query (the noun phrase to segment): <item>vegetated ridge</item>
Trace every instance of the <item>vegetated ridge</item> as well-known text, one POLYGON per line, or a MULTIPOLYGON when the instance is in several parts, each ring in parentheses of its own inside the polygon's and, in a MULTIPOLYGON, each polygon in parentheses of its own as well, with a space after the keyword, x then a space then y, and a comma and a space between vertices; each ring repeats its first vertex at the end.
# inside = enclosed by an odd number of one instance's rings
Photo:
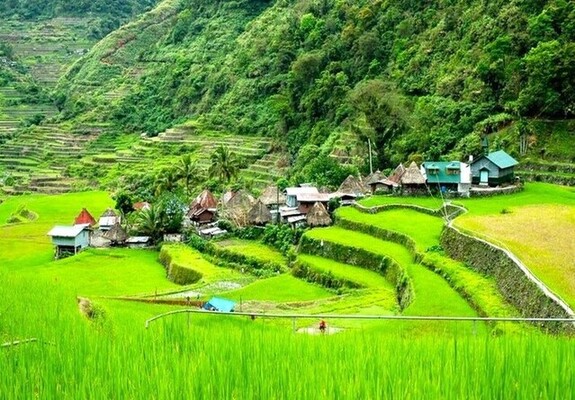
POLYGON ((91 117, 113 121, 126 129, 154 135, 173 125, 189 119, 201 119, 207 126, 238 134, 257 134, 279 139, 293 157, 295 170, 311 176, 323 159, 316 154, 331 155, 338 160, 364 168, 367 139, 371 139, 377 152, 375 166, 385 168, 409 158, 461 158, 481 152, 481 137, 508 128, 505 136, 493 139, 493 147, 506 147, 514 156, 526 155, 529 149, 538 150, 535 156, 572 162, 574 153, 565 154, 537 146, 559 131, 564 133, 560 141, 572 141, 573 124, 560 122, 575 117, 575 66, 575 5, 564 1, 496 1, 488 3, 470 0, 427 4, 410 1, 259 1, 211 2, 200 0, 167 0, 137 22, 123 27, 105 39, 71 69, 57 88, 65 99, 65 118, 91 117), (118 87, 127 89, 110 105, 104 93, 118 87), (520 136, 531 136, 530 146, 520 149, 520 136), (542 120, 549 134, 538 137, 542 120), (304 166, 317 157, 311 168, 304 166))
MULTIPOLYGON (((572 3, 561 1, 495 1, 488 4, 475 0, 435 3, 364 1, 258 1, 212 2, 201 0, 164 0, 149 12, 108 35, 92 47, 93 39, 80 48, 69 47, 74 54, 82 49, 92 48, 83 58, 72 57, 58 65, 72 65, 63 76, 61 67, 51 74, 36 73, 30 84, 7 83, 2 90, 7 104, 18 102, 23 93, 45 107, 7 112, 9 136, 0 136, 3 158, 0 163, 16 181, 15 193, 41 189, 36 180, 51 180, 49 187, 83 188, 100 185, 113 189, 120 176, 138 169, 124 167, 137 161, 149 166, 147 180, 152 180, 177 155, 189 153, 189 145, 201 143, 194 156, 199 159, 215 135, 223 142, 249 143, 248 137, 261 136, 266 148, 244 163, 243 177, 261 186, 288 174, 293 182, 308 181, 335 187, 351 172, 368 170, 368 139, 372 144, 375 168, 385 170, 408 160, 466 159, 482 153, 482 139, 487 137, 491 150, 503 148, 523 162, 517 174, 524 178, 572 185, 575 181, 572 164, 575 159, 573 70, 575 11, 572 3), (73 142, 74 152, 61 151, 54 134, 64 147, 73 142), (159 147, 148 139, 158 134, 159 147), (42 76, 51 76, 47 85, 41 84, 42 76), (17 121, 21 120, 29 128, 19 129, 17 121), (58 148, 47 148, 48 141, 58 148)), ((23 63, 20 48, 5 47, 6 62, 23 63)), ((10 82, 22 82, 21 77, 11 68, 10 82)), ((65 14, 67 9, 54 6, 46 9, 65 14)), ((87 39, 90 32, 73 34, 87 39)), ((50 14, 38 11, 38 17, 50 14)))

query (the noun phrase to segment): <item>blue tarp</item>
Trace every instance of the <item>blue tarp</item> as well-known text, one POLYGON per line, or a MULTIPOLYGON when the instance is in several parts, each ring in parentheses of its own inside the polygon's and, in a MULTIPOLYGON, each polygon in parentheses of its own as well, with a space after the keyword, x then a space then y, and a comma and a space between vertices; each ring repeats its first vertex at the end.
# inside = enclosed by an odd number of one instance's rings
POLYGON ((209 310, 215 309, 216 311, 225 312, 233 312, 235 307, 235 302, 224 298, 212 297, 208 302, 204 304, 204 309, 209 310))

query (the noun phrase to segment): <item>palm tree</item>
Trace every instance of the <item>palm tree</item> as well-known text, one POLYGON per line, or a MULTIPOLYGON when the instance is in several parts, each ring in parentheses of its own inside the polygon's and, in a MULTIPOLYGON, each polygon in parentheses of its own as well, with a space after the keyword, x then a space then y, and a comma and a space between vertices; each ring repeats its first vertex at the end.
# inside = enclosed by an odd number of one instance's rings
POLYGON ((146 235, 151 237, 154 242, 158 240, 161 236, 162 230, 161 211, 157 205, 153 205, 153 206, 147 209, 141 210, 137 215, 136 219, 136 223, 137 229, 140 234, 146 235))
POLYGON ((155 186, 155 191, 156 197, 167 191, 173 191, 177 186, 178 178, 175 171, 171 169, 164 169, 160 171, 156 177, 155 186))
POLYGON ((213 152, 210 158, 211 162, 208 172, 210 177, 220 179, 225 184, 229 183, 232 179, 237 178, 239 172, 240 166, 239 160, 236 154, 232 152, 230 152, 228 147, 221 145, 213 152))
POLYGON ((190 196, 192 188, 196 184, 201 180, 201 172, 196 160, 192 160, 189 154, 182 157, 177 165, 175 174, 178 179, 184 183, 185 190, 187 195, 190 196))

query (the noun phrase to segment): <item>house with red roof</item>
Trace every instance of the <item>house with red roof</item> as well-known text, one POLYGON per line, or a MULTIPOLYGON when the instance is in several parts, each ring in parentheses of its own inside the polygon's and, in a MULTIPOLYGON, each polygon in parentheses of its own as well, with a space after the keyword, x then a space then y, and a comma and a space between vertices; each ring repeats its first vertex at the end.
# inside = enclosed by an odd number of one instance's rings
POLYGON ((74 221, 74 225, 82 225, 86 224, 90 226, 92 226, 96 225, 96 221, 86 208, 83 208, 79 215, 76 217, 74 221))

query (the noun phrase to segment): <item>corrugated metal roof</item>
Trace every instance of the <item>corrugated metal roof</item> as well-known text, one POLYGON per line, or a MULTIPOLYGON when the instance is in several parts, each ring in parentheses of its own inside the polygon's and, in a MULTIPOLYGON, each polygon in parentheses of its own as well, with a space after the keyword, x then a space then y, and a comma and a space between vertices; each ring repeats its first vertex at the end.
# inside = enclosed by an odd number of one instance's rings
POLYGON ((148 243, 151 239, 151 237, 147 236, 131 236, 133 237, 129 237, 125 242, 125 243, 130 244, 143 244, 148 243))
POLYGON ((289 187, 291 188, 286 188, 286 192, 288 196, 296 196, 302 194, 315 194, 319 193, 318 189, 315 187, 289 187))
POLYGON ((117 221, 118 223, 118 217, 116 216, 107 216, 105 217, 101 217, 99 220, 99 226, 102 227, 110 227, 116 224, 117 221))
POLYGON ((328 202, 330 199, 330 194, 326 193, 300 193, 302 194, 297 194, 296 198, 298 202, 328 202))
POLYGON ((486 157, 497 166, 502 169, 508 168, 514 166, 518 164, 518 161, 517 161, 503 150, 500 150, 495 152, 489 153, 486 157))
POLYGON ((287 220, 288 223, 292 224, 297 222, 306 220, 306 216, 304 215, 298 215, 296 216, 288 217, 287 220))
POLYGON ((461 162, 425 162, 422 164, 425 169, 427 181, 429 183, 461 183, 461 162), (448 170, 457 171, 457 173, 447 173, 448 170))
POLYGON ((236 303, 233 301, 226 299, 217 297, 213 297, 204 305, 204 309, 209 310, 213 307, 216 311, 225 312, 230 312, 234 311, 236 303))
POLYGON ((49 231, 47 235, 53 237, 63 237, 74 238, 78 236, 81 232, 88 228, 89 224, 78 224, 80 225, 68 226, 56 226, 49 231))

